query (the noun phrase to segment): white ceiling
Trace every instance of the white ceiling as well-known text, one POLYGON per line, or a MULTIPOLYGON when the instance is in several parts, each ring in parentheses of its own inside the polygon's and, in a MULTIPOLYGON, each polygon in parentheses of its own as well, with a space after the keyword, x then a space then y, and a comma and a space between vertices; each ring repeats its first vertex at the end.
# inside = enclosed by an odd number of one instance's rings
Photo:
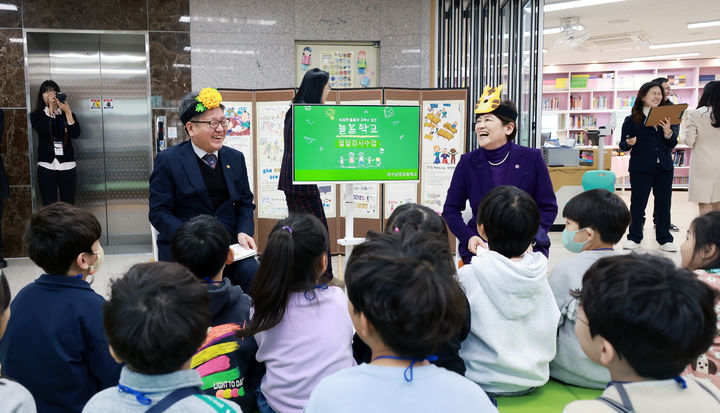
MULTIPOLYGON (((625 0, 627 1, 549 12, 544 13, 544 28, 561 26, 561 18, 575 16, 580 18, 580 24, 585 27, 584 32, 592 37, 637 32, 645 32, 648 43, 624 43, 611 46, 595 46, 586 42, 576 48, 563 50, 553 50, 553 45, 563 34, 544 35, 544 48, 549 52, 544 54, 544 64, 575 64, 611 62, 618 62, 625 58, 699 52, 701 55, 689 59, 720 58, 720 43, 708 45, 650 49, 649 45, 716 39, 720 39, 720 26, 695 29, 687 29, 687 23, 720 20, 720 0, 697 0, 689 1, 667 0, 625 0), (630 19, 631 22, 611 23, 612 20, 630 19)), ((566 1, 546 0, 545 5, 566 1)))

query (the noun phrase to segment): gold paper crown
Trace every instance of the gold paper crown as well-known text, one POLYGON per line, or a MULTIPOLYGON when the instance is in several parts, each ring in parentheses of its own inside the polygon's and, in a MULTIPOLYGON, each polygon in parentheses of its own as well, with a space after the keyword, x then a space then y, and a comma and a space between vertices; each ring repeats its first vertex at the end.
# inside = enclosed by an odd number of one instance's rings
POLYGON ((484 86, 483 93, 479 99, 476 104, 474 114, 482 114, 489 113, 497 109, 501 102, 500 98, 500 94, 503 88, 502 84, 496 87, 484 86))
POLYGON ((220 93, 214 88, 203 88, 195 99, 199 102, 195 107, 195 112, 201 113, 209 109, 212 109, 218 107, 222 101, 222 97, 220 93))

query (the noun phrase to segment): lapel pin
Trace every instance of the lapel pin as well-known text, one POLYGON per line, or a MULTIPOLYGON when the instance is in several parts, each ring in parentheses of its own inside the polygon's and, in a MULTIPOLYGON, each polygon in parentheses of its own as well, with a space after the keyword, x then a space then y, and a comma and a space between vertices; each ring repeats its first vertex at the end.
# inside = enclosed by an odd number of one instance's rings
POLYGON ((515 169, 519 169, 519 164, 516 164, 515 167, 515 169))
POLYGON ((228 164, 226 164, 226 168, 229 169, 230 169, 230 165, 228 164))

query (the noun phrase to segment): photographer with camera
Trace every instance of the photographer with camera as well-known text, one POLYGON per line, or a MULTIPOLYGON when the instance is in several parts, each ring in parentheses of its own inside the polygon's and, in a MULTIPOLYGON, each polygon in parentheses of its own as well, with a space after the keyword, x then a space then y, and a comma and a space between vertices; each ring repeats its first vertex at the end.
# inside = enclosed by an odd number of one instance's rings
POLYGON ((53 80, 46 80, 41 84, 38 94, 35 110, 30 114, 32 128, 38 133, 37 177, 43 206, 53 203, 58 201, 58 191, 60 201, 74 205, 77 177, 74 150, 71 140, 78 137, 81 132, 79 123, 73 114, 65 94, 61 92, 59 86, 53 80))

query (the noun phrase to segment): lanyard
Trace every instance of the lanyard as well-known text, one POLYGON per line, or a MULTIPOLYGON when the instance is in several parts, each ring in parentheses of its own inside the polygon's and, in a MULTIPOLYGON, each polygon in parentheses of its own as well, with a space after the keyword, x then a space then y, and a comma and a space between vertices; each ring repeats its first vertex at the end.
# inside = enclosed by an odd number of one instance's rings
POLYGON ((591 251, 614 251, 614 248, 598 248, 590 250, 591 251))
POLYGON ((152 403, 151 399, 146 396, 151 393, 143 393, 121 384, 118 384, 118 390, 122 393, 126 393, 130 394, 135 395, 137 401, 144 405, 148 405, 152 403))
MULTIPOLYGON (((316 297, 315 292, 311 290, 312 291, 305 291, 304 295, 307 300, 310 301, 314 300, 316 297), (311 292, 312 292, 312 296, 307 295, 311 292)), ((316 289, 325 290, 329 289, 327 284, 319 284, 321 285, 315 285, 312 290, 316 289)))
POLYGON ((399 357, 401 356, 379 356, 372 360, 373 361, 380 359, 384 359, 405 360, 410 361, 410 365, 405 369, 404 374, 404 378, 407 382, 411 382, 413 379, 413 367, 415 363, 421 362, 425 360, 432 362, 437 360, 439 356, 431 355, 425 358, 399 357), (409 371, 409 376, 407 375, 409 371))

